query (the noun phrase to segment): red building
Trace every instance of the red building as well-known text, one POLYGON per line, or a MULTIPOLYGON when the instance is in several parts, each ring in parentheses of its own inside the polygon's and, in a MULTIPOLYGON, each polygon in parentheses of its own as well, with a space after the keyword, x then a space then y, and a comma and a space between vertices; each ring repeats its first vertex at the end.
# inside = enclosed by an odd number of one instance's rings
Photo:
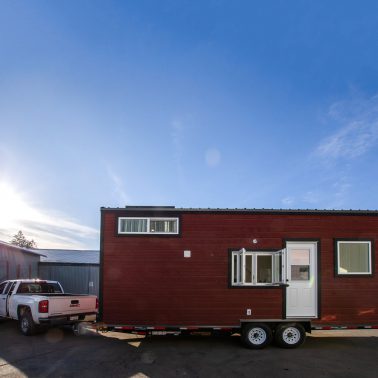
POLYGON ((236 328, 249 322, 311 321, 312 326, 369 326, 378 324, 378 290, 376 254, 376 244, 378 237, 378 211, 215 209, 180 209, 172 207, 144 207, 128 206, 124 208, 102 208, 101 234, 100 289, 102 319, 106 324, 147 327, 223 327, 236 328))

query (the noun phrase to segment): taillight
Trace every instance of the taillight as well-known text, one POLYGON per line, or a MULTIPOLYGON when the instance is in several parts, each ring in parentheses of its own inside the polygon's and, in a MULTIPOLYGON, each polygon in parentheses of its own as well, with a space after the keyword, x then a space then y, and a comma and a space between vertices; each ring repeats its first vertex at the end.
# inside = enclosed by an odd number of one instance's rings
POLYGON ((99 307, 99 301, 97 297, 96 299, 96 309, 100 308, 99 307))
POLYGON ((48 313, 49 307, 49 301, 47 300, 43 300, 39 302, 38 309, 39 313, 48 313))

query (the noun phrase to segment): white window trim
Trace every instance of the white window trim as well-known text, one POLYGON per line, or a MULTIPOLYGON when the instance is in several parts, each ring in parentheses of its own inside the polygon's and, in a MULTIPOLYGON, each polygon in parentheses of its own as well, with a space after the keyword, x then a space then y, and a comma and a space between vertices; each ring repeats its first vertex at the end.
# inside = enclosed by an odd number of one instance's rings
MULTIPOLYGON (((281 254, 283 255, 283 250, 277 251, 248 251, 243 248, 240 251, 231 251, 231 286, 236 287, 242 287, 246 286, 250 287, 263 286, 278 286, 283 282, 274 282, 274 268, 275 261, 274 256, 281 254), (272 269, 271 276, 272 282, 268 283, 261 283, 257 282, 257 256, 271 256, 272 260, 272 269), (245 283, 245 257, 248 255, 252 256, 252 283, 245 283), (237 255, 241 257, 237 259, 237 268, 236 273, 237 279, 234 283, 234 267, 235 269, 234 256, 237 255)), ((282 263, 278 269, 283 269, 282 263)), ((282 280, 284 276, 281 270, 282 280)))
POLYGON ((175 235, 179 234, 179 218, 171 217, 119 217, 118 220, 118 234, 122 234, 147 235, 175 235), (121 224, 122 220, 136 220, 134 219, 147 220, 147 232, 133 232, 121 231, 121 224), (154 221, 176 221, 177 225, 177 227, 176 232, 151 232, 150 229, 150 224, 151 220, 154 221))
POLYGON ((372 273, 372 245, 371 241, 365 240, 366 241, 356 240, 357 241, 351 240, 338 240, 337 243, 337 274, 340 275, 371 275, 372 273), (369 271, 367 272, 344 272, 340 270, 340 250, 339 245, 343 243, 346 244, 352 243, 355 244, 364 244, 362 243, 368 244, 369 260, 369 271))

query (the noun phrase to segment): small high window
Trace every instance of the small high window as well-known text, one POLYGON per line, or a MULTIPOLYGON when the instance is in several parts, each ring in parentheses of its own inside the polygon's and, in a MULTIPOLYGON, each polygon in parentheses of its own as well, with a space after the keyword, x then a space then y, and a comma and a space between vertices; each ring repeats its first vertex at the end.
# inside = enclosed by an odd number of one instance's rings
POLYGON ((372 274, 371 241, 342 241, 340 240, 336 242, 337 254, 337 275, 368 275, 372 274))
POLYGON ((127 217, 119 218, 118 223, 118 233, 121 234, 178 234, 179 227, 178 224, 178 218, 147 218, 127 217))
POLYGON ((282 251, 272 252, 256 252, 246 251, 244 248, 239 251, 233 251, 231 255, 231 282, 232 286, 247 286, 270 285, 278 284, 282 282, 282 251))

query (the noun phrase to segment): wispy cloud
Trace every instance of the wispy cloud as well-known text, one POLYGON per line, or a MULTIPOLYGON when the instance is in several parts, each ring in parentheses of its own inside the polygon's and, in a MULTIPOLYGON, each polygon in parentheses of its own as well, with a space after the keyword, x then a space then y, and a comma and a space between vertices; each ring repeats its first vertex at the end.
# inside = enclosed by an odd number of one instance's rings
POLYGON ((109 164, 107 167, 107 173, 113 185, 113 190, 114 194, 117 199, 117 201, 122 202, 118 205, 124 206, 129 203, 131 202, 130 197, 127 193, 125 189, 125 186, 123 180, 114 170, 109 164))
POLYGON ((348 198, 350 194, 350 190, 352 186, 349 178, 343 175, 337 179, 333 184, 331 188, 331 192, 333 193, 332 197, 332 204, 328 207, 341 208, 345 207, 348 198))
POLYGON ((281 204, 285 207, 311 207, 315 206, 320 203, 321 199, 321 196, 319 192, 315 190, 310 190, 312 191, 308 191, 303 194, 299 194, 296 196, 292 196, 294 195, 287 196, 281 199, 281 204))
POLYGON ((281 199, 282 206, 283 205, 285 207, 292 207, 295 202, 295 198, 292 196, 287 196, 281 199))
POLYGON ((342 101, 332 104, 329 110, 329 115, 331 119, 341 124, 341 127, 334 133, 322 140, 316 149, 315 155, 325 159, 331 159, 333 160, 341 158, 346 159, 354 159, 366 153, 378 144, 378 94, 368 99, 357 99, 346 101, 342 101))
POLYGON ((8 183, 0 182, 0 240, 9 241, 18 230, 22 230, 27 237, 35 240, 39 248, 69 248, 82 249, 95 247, 98 243, 99 232, 97 229, 84 225, 62 213, 57 211, 44 209, 32 204, 30 200, 26 200, 23 195, 14 190, 8 183), (87 245, 89 241, 91 245, 87 245))

